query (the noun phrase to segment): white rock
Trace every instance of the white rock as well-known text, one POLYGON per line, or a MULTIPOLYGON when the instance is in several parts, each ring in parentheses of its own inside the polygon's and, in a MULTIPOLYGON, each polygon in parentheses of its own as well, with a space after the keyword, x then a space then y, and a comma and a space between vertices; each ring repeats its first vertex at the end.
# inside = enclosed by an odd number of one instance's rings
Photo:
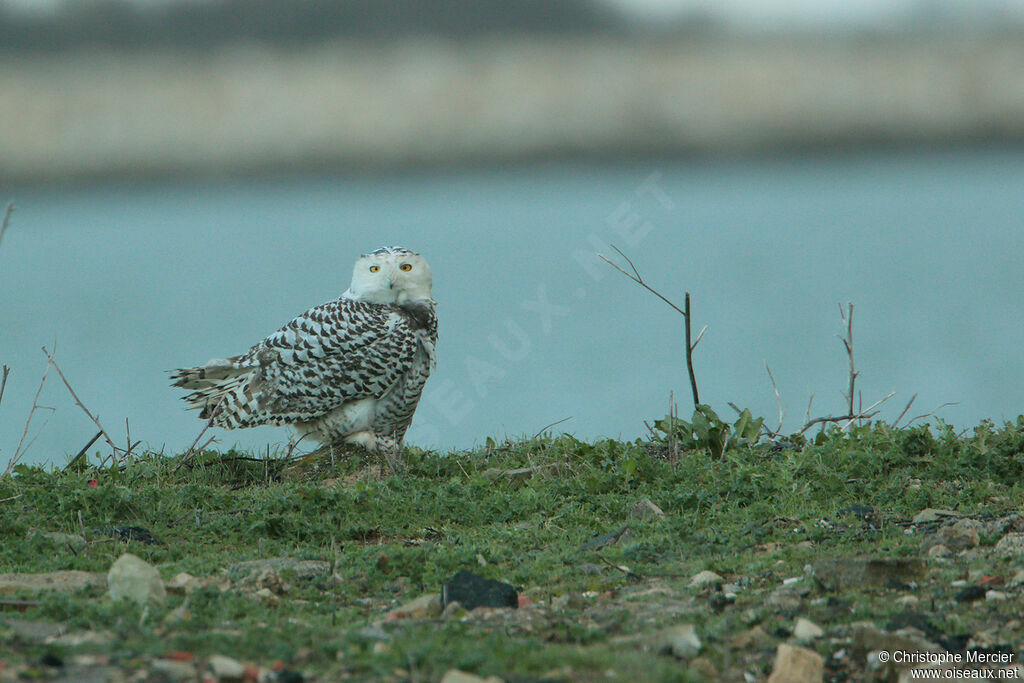
POLYGON ((454 669, 447 671, 441 679, 441 683, 502 683, 502 679, 495 676, 490 676, 485 679, 477 675, 454 669))
POLYGON ((703 570, 692 577, 689 583, 689 587, 704 588, 720 584, 724 581, 723 577, 712 571, 708 570, 703 570))
POLYGON ((209 666, 214 675, 219 679, 235 680, 244 678, 245 673, 245 668, 242 663, 230 657, 222 655, 212 655, 208 661, 209 666))
POLYGON ((684 659, 692 658, 698 654, 702 646, 701 640, 697 634, 695 628, 692 624, 682 624, 662 630, 656 634, 656 643, 658 652, 670 654, 677 658, 684 659))
POLYGON ((802 642, 808 642, 824 635, 824 630, 816 624, 805 618, 802 617, 797 619, 793 632, 793 637, 802 642))
POLYGON ((985 595, 986 601, 1003 601, 1008 599, 1008 594, 1004 592, 995 590, 988 590, 985 595))
POLYGON ((162 604, 166 597, 166 591, 158 571, 139 557, 129 553, 125 553, 114 562, 107 574, 108 594, 111 599, 116 600, 124 598, 141 605, 149 603, 162 604))

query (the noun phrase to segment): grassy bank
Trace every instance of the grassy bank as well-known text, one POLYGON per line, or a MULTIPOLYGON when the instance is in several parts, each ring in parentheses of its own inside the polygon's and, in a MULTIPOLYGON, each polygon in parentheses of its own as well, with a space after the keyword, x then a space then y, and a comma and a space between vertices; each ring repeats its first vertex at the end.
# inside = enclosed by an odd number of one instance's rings
POLYGON ((1024 424, 1024 418, 1001 427, 985 423, 966 436, 942 426, 896 429, 881 425, 826 430, 814 440, 734 447, 715 459, 705 451, 683 451, 673 463, 660 442, 582 442, 566 435, 489 445, 488 449, 444 455, 407 449, 407 471, 383 478, 358 460, 281 462, 237 453, 204 453, 179 468, 180 459, 145 455, 118 469, 85 464, 70 472, 50 472, 22 466, 0 484, 0 573, 105 572, 127 551, 156 567, 169 590, 165 600, 144 606, 109 599, 102 582, 75 591, 0 584, 0 680, 83 675, 84 670, 148 680, 186 680, 210 671, 214 654, 251 665, 243 676, 268 680, 439 680, 450 668, 510 680, 681 680, 766 678, 776 665, 777 646, 787 642, 822 655, 825 675, 838 681, 892 673, 870 655, 892 641, 954 650, 1010 653, 1015 664, 1024 638, 1020 615, 1024 558, 1011 544, 1024 525, 1024 424), (464 568, 518 587, 520 608, 392 610, 429 593, 464 568), (146 528, 160 542, 124 541, 111 528, 129 525, 146 528), (671 636, 691 624, 700 644, 676 647, 671 636), (240 561, 293 558, 257 571, 240 561), (820 627, 820 633, 794 630, 801 617, 820 627), (947 511, 917 518, 928 507, 947 511))

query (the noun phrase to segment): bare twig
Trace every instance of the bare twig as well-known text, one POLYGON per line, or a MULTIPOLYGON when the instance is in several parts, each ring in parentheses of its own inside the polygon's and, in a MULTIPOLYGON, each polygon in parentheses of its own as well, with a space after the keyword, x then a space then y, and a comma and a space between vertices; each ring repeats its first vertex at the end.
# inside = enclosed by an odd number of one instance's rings
POLYGON ((616 564, 599 553, 595 551, 594 555, 606 564, 616 570, 622 573, 629 578, 635 580, 642 580, 644 576, 634 572, 625 566, 616 564))
POLYGON ((878 413, 876 412, 860 414, 852 414, 840 416, 828 416, 816 418, 809 420, 799 432, 801 434, 816 424, 825 423, 851 422, 860 419, 870 419, 878 413))
POLYGON ((573 419, 572 416, 567 417, 547 425, 544 427, 533 436, 531 440, 536 439, 542 435, 548 430, 553 427, 573 419))
POLYGON ((782 400, 775 380, 769 366, 765 363, 766 370, 769 376, 773 390, 775 394, 778 408, 778 417, 779 421, 777 429, 773 432, 769 432, 769 436, 777 436, 781 431, 785 415, 782 400))
POLYGON ((690 292, 685 292, 685 314, 684 314, 686 350, 686 363, 692 391, 692 396, 695 409, 700 403, 698 394, 698 390, 693 367, 692 358, 692 353, 697 344, 703 336, 704 332, 703 329, 695 342, 691 342, 691 315, 690 292))
POLYGON ((38 401, 47 378, 51 363, 48 363, 44 371, 31 408, 18 444, 12 457, 0 477, 2 479, 10 473, 20 460, 27 448, 25 445, 25 440, 28 434, 31 423, 36 411, 40 408, 38 401))
POLYGON ((105 440, 116 454, 120 450, 103 427, 99 421, 86 407, 81 401, 49 351, 43 346, 42 350, 47 357, 50 363, 55 369, 76 403, 95 424, 102 434, 105 440))
POLYGON ((703 336, 707 328, 706 325, 701 331, 695 341, 691 341, 691 317, 690 296, 689 292, 685 292, 685 301, 683 310, 644 281, 632 260, 612 244, 613 249, 627 261, 633 273, 628 272, 617 264, 601 254, 597 254, 601 259, 630 279, 640 285, 663 301, 684 317, 686 350, 685 358, 690 381, 694 407, 699 406, 699 395, 692 360, 692 352, 703 336))
POLYGON ((17 494, 17 495, 1 499, 0 498, 0 503, 3 503, 13 501, 18 499, 21 498, 23 494, 17 494))
POLYGON ((676 432, 675 428, 678 409, 674 401, 674 392, 670 389, 669 410, 669 448, 668 453, 670 461, 674 464, 678 459, 678 441, 676 437, 676 432))
POLYGON ((920 419, 924 419, 935 415, 937 412, 943 408, 948 407, 959 405, 959 402, 947 402, 940 405, 935 409, 928 413, 916 416, 910 420, 907 424, 908 426, 914 422, 920 419))
POLYGON ((97 432, 92 438, 76 455, 65 467, 64 471, 70 470, 81 458, 85 456, 89 448, 102 436, 102 432, 97 432))
POLYGON ((892 424, 893 428, 897 427, 897 426, 900 421, 907 413, 917 397, 918 393, 915 393, 910 399, 903 410, 892 424))
POLYGON ((848 414, 854 414, 854 392, 856 379, 859 373, 855 369, 853 347, 853 336, 852 332, 853 326, 852 322, 854 309, 854 304, 850 301, 845 312, 841 304, 839 306, 841 317, 847 328, 846 338, 840 338, 847 352, 849 364, 849 382, 848 393, 843 395, 847 398, 848 406, 848 414))
POLYGON ((10 372, 10 368, 5 364, 0 367, 0 373, 2 373, 2 377, 0 377, 0 404, 2 401, 7 381, 8 376, 10 372))
POLYGON ((15 208, 13 202, 7 205, 3 220, 0 224, 0 243, 2 243, 3 238, 10 225, 10 221, 15 208))
POLYGON ((214 439, 206 442, 203 447, 196 449, 196 447, 202 437, 212 425, 217 415, 219 405, 215 407, 211 416, 204 427, 199 433, 192 444, 183 456, 171 474, 176 473, 187 463, 191 461, 197 451, 200 452, 214 439))

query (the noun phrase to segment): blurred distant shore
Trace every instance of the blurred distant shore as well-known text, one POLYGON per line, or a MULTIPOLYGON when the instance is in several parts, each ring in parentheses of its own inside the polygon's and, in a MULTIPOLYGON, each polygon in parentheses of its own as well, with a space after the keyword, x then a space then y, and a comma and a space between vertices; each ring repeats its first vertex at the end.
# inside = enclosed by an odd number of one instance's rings
POLYGON ((340 170, 371 171, 396 167, 493 163, 540 158, 607 158, 642 155, 740 155, 802 149, 888 145, 1021 144, 1024 140, 1024 39, 1002 38, 858 39, 600 40, 583 37, 488 39, 460 42, 425 40, 388 44, 349 42, 295 48, 227 47, 213 53, 77 51, 51 55, 3 55, 0 65, 0 182, 55 182, 72 179, 340 170))

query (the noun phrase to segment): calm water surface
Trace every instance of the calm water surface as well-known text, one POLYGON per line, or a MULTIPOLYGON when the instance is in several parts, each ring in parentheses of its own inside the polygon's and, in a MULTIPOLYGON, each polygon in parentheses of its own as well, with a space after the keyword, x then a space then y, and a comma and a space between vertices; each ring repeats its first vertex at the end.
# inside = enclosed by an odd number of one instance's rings
MULTIPOLYGON (((14 452, 46 361, 40 346, 56 347, 56 357, 76 392, 113 435, 124 441, 126 417, 133 438, 174 453, 188 447, 202 426, 168 385, 164 370, 241 352, 295 315, 344 291, 356 256, 384 244, 401 244, 422 252, 433 266, 441 327, 437 368, 407 440, 443 449, 479 444, 488 436, 531 435, 552 422, 582 438, 641 436, 644 421, 664 415, 673 389, 684 414, 689 411, 689 391, 681 351, 682 320, 676 313, 598 260, 594 252, 622 248, 651 283, 677 302, 690 290, 696 325, 710 327, 695 357, 702 399, 729 415, 728 400, 776 420, 776 402, 764 366, 771 365, 785 404, 787 429, 798 428, 813 393, 812 416, 841 412, 847 372, 837 303, 855 302, 855 350, 865 405, 895 390, 882 415, 892 419, 916 392, 912 416, 955 401, 937 415, 968 428, 982 418, 1011 419, 1024 410, 1024 151, 852 155, 764 161, 540 167, 367 178, 342 177, 3 190, 19 207, 0 250, 0 361, 13 368, 0 409, 0 465, 14 452)), ((37 417, 26 462, 62 463, 96 432, 51 372, 37 417)), ((218 433, 222 447, 273 448, 288 439, 284 427, 218 433)))

